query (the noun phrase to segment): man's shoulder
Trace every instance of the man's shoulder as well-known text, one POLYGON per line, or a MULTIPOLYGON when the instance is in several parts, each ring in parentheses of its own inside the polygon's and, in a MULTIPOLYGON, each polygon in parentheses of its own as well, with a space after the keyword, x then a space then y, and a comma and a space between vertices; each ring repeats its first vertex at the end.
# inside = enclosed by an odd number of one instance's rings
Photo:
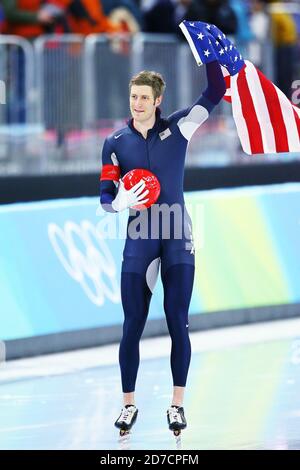
POLYGON ((175 111, 171 114, 169 115, 165 118, 165 122, 168 123, 168 126, 172 127, 176 126, 180 118, 184 116, 186 113, 187 109, 186 108, 184 109, 180 109, 175 111))
POLYGON ((202 118, 203 115, 208 116, 215 106, 211 101, 202 94, 191 106, 181 109, 177 110, 167 117, 170 124, 178 124, 182 118, 192 119, 200 117, 202 118))

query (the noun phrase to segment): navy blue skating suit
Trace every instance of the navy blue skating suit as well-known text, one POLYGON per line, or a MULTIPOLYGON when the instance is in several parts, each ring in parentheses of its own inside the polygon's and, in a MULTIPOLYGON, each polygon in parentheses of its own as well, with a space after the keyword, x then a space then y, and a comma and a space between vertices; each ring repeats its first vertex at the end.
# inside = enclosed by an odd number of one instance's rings
POLYGON ((100 188, 100 201, 106 211, 115 212, 110 205, 116 194, 118 179, 134 168, 146 168, 156 175, 161 185, 161 192, 155 207, 173 207, 182 211, 182 217, 175 217, 171 210, 169 230, 163 229, 162 216, 152 218, 154 206, 144 211, 134 211, 130 208, 127 230, 127 237, 123 253, 121 280, 121 294, 124 313, 123 336, 120 346, 119 355, 123 393, 134 392, 139 362, 139 343, 145 324, 152 294, 160 265, 164 294, 164 308, 168 327, 172 341, 171 358, 171 367, 174 386, 185 386, 190 362, 191 350, 188 332, 188 312, 194 280, 194 255, 191 221, 184 204, 183 188, 184 166, 187 147, 194 132, 208 117, 211 111, 221 99, 226 90, 222 73, 217 61, 206 65, 208 87, 192 106, 175 112, 166 118, 162 118, 159 108, 156 112, 156 120, 153 128, 148 131, 146 139, 135 129, 131 118, 126 127, 120 129, 109 136, 105 141, 102 154, 102 168, 100 188), (148 232, 139 238, 133 236, 130 227, 136 228, 135 223, 145 221, 148 232), (178 238, 181 229, 182 235, 178 238))

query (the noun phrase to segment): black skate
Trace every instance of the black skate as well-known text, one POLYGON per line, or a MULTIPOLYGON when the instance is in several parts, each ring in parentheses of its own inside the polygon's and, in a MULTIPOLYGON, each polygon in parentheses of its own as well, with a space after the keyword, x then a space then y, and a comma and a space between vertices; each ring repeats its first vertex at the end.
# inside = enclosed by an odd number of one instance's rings
POLYGON ((125 405, 122 409, 119 418, 115 421, 115 426, 120 429, 120 436, 123 436, 129 434, 130 430, 135 422, 138 414, 138 409, 133 405, 125 405))
POLYGON ((181 430, 185 428, 186 428, 187 425, 186 420, 184 415, 184 411, 183 407, 176 406, 172 405, 167 411, 167 416, 169 428, 173 432, 175 436, 179 436, 181 434, 181 430))

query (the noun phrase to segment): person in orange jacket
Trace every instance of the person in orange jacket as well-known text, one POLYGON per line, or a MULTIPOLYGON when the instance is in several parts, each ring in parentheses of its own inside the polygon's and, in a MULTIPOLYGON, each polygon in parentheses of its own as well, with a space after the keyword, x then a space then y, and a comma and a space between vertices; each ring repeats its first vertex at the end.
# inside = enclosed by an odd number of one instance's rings
POLYGON ((121 25, 112 21, 104 14, 100 1, 90 0, 60 0, 65 4, 65 8, 67 12, 68 23, 72 33, 76 33, 86 35, 94 33, 112 33, 124 31, 121 25))
POLYGON ((44 33, 56 32, 55 25, 63 19, 63 27, 58 31, 64 33, 71 32, 86 35, 93 33, 108 33, 121 32, 124 30, 121 24, 115 23, 105 16, 99 1, 91 0, 50 0, 46 2, 43 0, 2 0, 6 21, 4 33, 19 35, 28 39, 33 39, 44 33))
POLYGON ((18 35, 28 39, 33 39, 46 32, 54 26, 58 19, 61 19, 64 15, 65 10, 64 9, 63 1, 58 0, 46 2, 42 0, 2 0, 3 7, 6 21, 3 33, 18 35))

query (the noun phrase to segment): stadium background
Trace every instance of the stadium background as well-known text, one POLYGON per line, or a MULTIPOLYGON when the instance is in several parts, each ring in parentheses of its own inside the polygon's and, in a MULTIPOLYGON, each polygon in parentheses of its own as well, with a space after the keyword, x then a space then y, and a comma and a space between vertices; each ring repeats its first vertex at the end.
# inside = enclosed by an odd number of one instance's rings
MULTIPOLYGON (((106 136, 123 124, 128 117, 128 81, 133 74, 142 69, 155 69, 163 74, 168 85, 161 111, 166 115, 192 103, 205 87, 205 69, 197 67, 188 46, 176 33, 154 32, 142 27, 110 35, 96 31, 61 31, 56 23, 50 33, 29 37, 12 34, 8 29, 3 8, 3 32, 0 36, 0 78, 4 92, 0 109, 0 162, 1 340, 5 343, 7 359, 116 342, 120 337, 123 318, 119 290, 120 267, 124 240, 105 240, 97 227, 101 213, 98 196, 102 146, 106 136)), ((186 202, 202 211, 203 228, 193 235, 204 238, 197 254, 196 278, 191 308, 191 329, 195 330, 289 317, 299 316, 300 226, 299 204, 300 192, 299 154, 246 156, 241 150, 228 103, 222 102, 192 139, 186 161, 185 192, 186 202)), ((276 83, 281 48, 293 49, 293 76, 295 81, 300 78, 299 30, 299 2, 285 2, 282 8, 298 32, 295 40, 281 45, 271 33, 275 15, 274 2, 236 2, 230 4, 235 12, 243 6, 247 23, 243 24, 240 16, 234 37, 238 48, 276 83), (258 11, 264 13, 269 26, 266 31, 258 30, 253 18, 258 11), (257 4, 263 5, 263 10, 256 9, 257 4)), ((162 306, 162 287, 158 280, 145 336, 155 336, 167 333, 162 306)), ((297 88, 289 84, 290 99, 297 98, 297 88)), ((153 5, 143 7, 149 13, 153 5)))

